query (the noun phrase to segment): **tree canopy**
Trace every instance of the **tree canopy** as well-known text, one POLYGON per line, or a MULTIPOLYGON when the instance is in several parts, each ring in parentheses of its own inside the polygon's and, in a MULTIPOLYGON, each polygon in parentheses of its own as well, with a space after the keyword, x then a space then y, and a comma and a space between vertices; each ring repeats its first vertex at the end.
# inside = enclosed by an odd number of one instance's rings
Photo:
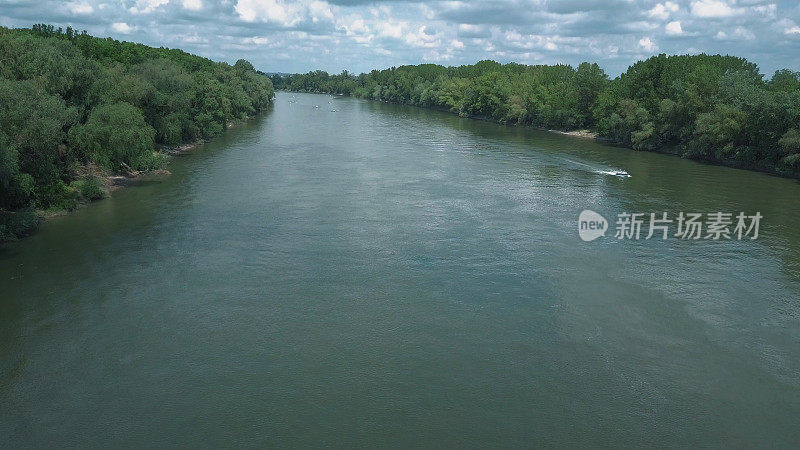
POLYGON ((233 65, 213 61, 175 49, 156 48, 134 43, 94 37, 82 32, 40 24, 28 29, 9 29, 0 27, 0 240, 15 236, 8 223, 18 222, 16 213, 24 210, 73 207, 82 190, 74 186, 94 186, 93 182, 84 182, 85 167, 90 166, 116 173, 124 165, 136 169, 153 169, 164 160, 153 152, 161 145, 171 146, 217 136, 232 122, 254 115, 268 107, 274 97, 270 79, 257 73, 249 62, 241 59, 233 65))
POLYGON ((493 61, 482 61, 473 65, 450 67, 429 64, 396 67, 354 76, 346 72, 334 76, 321 71, 285 76, 276 75, 271 78, 276 88, 297 91, 334 93, 403 104, 446 109, 465 116, 475 116, 505 123, 563 130, 592 129, 602 136, 634 149, 671 152, 685 157, 792 176, 800 176, 800 73, 781 69, 766 81, 754 63, 739 57, 701 54, 669 56, 662 54, 634 64, 617 78, 611 80, 597 64, 585 62, 578 66, 501 64, 493 61))

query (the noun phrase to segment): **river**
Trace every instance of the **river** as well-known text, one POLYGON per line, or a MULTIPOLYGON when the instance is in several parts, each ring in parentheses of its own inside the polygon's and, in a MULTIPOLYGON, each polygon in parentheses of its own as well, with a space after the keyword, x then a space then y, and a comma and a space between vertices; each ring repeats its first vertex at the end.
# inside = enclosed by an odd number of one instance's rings
POLYGON ((520 445, 789 447, 800 444, 800 185, 794 180, 613 147, 584 139, 461 118, 441 112, 324 95, 278 93, 273 110, 170 162, 171 176, 149 178, 72 214, 47 221, 36 235, 0 249, 0 446, 207 446, 211 445, 460 446, 520 445), (615 239, 614 223, 622 212, 719 212, 762 214, 758 239, 615 239), (578 214, 586 208, 598 212, 612 224, 605 237, 586 243, 578 237, 578 214), (602 173, 625 169, 630 179, 602 173))

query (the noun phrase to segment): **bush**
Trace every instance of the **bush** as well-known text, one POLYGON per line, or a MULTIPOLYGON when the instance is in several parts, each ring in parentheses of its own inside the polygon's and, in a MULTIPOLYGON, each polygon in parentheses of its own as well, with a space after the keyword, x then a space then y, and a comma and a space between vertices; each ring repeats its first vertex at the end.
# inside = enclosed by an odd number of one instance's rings
POLYGON ((26 208, 16 211, 10 211, 0 210, 0 242, 12 241, 30 234, 38 228, 39 218, 36 212, 33 208, 26 208))
POLYGON ((37 206, 54 210, 72 210, 77 207, 78 193, 74 190, 69 188, 63 181, 59 179, 49 184, 39 185, 35 186, 35 201, 37 206))
POLYGON ((25 173, 16 173, 0 183, 0 208, 16 209, 30 204, 34 197, 34 189, 35 185, 33 177, 25 173))
POLYGON ((75 181, 70 186, 77 191, 84 200, 91 201, 104 198, 108 195, 104 189, 101 181, 99 177, 91 175, 75 181))
POLYGON ((141 155, 134 161, 133 166, 137 168, 137 170, 150 171, 162 169, 167 165, 168 157, 165 153, 151 152, 141 155))

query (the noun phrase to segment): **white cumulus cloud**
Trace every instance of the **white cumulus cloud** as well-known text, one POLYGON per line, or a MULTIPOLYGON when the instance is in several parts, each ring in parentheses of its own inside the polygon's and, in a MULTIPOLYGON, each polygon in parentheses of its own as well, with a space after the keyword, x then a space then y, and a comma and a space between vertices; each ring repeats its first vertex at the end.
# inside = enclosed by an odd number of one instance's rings
POLYGON ((669 23, 665 26, 665 30, 668 35, 679 35, 683 34, 683 32, 680 21, 674 21, 669 23))
POLYGON ((285 26, 291 26, 300 20, 296 4, 282 2, 275 0, 239 0, 234 8, 241 19, 247 22, 262 22, 273 23, 285 26))
POLYGON ((658 47, 649 37, 645 37, 641 39, 640 39, 638 43, 640 47, 644 49, 645 51, 650 52, 657 51, 658 47))
POLYGON ((70 2, 65 5, 68 11, 73 15, 86 15, 94 13, 94 8, 91 4, 84 2, 70 2))
POLYGON ((736 10, 724 1, 718 0, 699 0, 691 3, 691 12, 695 17, 704 18, 718 18, 729 17, 738 14, 736 10))
POLYGON ((662 20, 666 20, 670 15, 670 13, 678 12, 679 7, 675 2, 668 1, 664 3, 659 3, 650 10, 648 11, 648 15, 651 17, 657 18, 662 20))
POLYGON ((128 34, 134 31, 134 27, 124 22, 116 22, 111 25, 112 30, 116 32, 124 34, 128 34))
POLYGON ((377 27, 378 34, 383 37, 388 37, 398 39, 403 36, 402 32, 403 28, 402 24, 398 23, 386 22, 378 22, 377 27))

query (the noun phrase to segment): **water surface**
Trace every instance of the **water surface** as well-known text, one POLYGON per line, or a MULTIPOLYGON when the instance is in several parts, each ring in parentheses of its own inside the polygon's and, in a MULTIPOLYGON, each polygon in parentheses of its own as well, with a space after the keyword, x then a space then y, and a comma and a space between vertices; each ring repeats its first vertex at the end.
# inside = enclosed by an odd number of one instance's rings
POLYGON ((150 179, 68 216, 47 222, 37 235, 0 250, 0 447, 34 446, 295 445, 548 445, 797 446, 800 434, 800 184, 792 180, 607 146, 581 139, 460 118, 440 112, 328 96, 278 93, 274 110, 171 162, 172 177, 150 179), (620 212, 761 212, 764 217, 757 241, 617 241, 610 235, 587 244, 577 237, 577 214, 588 207, 614 220, 620 212), (625 179, 600 173, 618 168, 633 175, 625 179))

